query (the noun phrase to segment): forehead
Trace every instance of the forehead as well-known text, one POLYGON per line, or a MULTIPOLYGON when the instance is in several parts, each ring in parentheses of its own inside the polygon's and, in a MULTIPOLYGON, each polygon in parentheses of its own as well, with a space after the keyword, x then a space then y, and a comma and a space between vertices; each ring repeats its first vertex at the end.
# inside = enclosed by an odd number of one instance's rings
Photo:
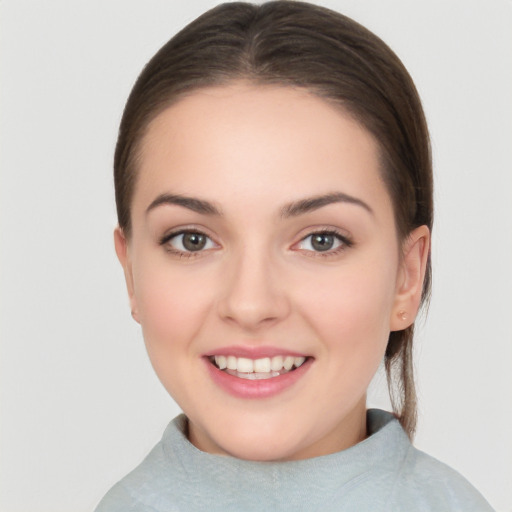
POLYGON ((385 194, 384 202, 389 200, 380 176, 378 146, 372 135, 348 114, 324 100, 304 90, 283 86, 263 86, 241 83, 237 83, 227 86, 201 89, 183 98, 156 117, 151 123, 142 142, 139 175, 136 196, 143 196, 146 203, 151 201, 156 194, 167 191, 204 196, 222 192, 228 200, 232 195, 257 197, 270 196, 283 203, 301 196, 328 192, 341 187, 344 193, 359 195, 385 194))

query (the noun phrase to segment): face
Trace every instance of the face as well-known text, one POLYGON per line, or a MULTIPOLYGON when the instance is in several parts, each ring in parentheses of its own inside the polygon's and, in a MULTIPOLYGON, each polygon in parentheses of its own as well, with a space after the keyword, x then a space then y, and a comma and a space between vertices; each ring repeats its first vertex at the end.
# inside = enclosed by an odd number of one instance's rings
POLYGON ((132 205, 132 233, 128 241, 116 230, 116 249, 124 268, 134 317, 141 325, 151 363, 164 386, 188 416, 190 441, 204 451, 257 460, 292 460, 332 453, 357 443, 366 436, 365 394, 370 381, 382 359, 390 330, 403 329, 413 321, 404 319, 403 309, 413 318, 419 298, 427 237, 423 231, 411 239, 404 256, 397 235, 391 201, 380 175, 377 146, 371 135, 349 116, 313 95, 290 88, 237 84, 197 91, 164 111, 150 125, 142 145, 142 157, 132 205))

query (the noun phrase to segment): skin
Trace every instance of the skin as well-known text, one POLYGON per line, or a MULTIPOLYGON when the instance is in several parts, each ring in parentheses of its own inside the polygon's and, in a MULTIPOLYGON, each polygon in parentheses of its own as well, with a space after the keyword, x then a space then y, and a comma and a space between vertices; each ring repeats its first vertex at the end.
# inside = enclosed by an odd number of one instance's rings
POLYGON ((422 225, 403 242, 398 240, 391 201, 379 171, 378 147, 372 136, 351 117, 310 93, 290 88, 238 83, 196 91, 167 109, 151 122, 142 145, 142 158, 132 205, 132 233, 128 241, 119 227, 115 233, 116 250, 125 273, 133 316, 141 324, 149 356, 159 379, 189 418, 189 440, 202 451, 255 460, 296 460, 333 453, 356 444, 366 437, 366 390, 384 355, 389 332, 406 328, 413 322, 418 309, 429 244, 429 231, 422 225), (277 395, 258 400, 232 396, 212 381, 203 356, 232 345, 253 347, 271 346, 308 355, 311 365, 298 381, 277 395), (365 203, 338 201, 294 215, 283 215, 283 209, 292 202, 339 192, 365 203), (198 230, 210 237, 203 251, 184 252, 180 236, 160 245, 164 235, 183 228, 198 230), (220 214, 200 213, 180 204, 162 204, 146 210, 162 194, 182 195, 210 202, 220 214), (309 235, 323 230, 334 231, 342 237, 329 251, 315 251, 309 235))

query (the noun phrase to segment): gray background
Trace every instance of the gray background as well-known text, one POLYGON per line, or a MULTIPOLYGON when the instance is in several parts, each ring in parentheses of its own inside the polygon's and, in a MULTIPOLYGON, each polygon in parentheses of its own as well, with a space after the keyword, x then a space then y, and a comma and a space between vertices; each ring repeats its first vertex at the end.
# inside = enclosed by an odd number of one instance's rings
MULTIPOLYGON (((144 63, 176 31, 217 1, 53 0, 5 0, 0 3, 1 98, 0 267, 1 320, 0 395, 1 410, 0 509, 6 512, 90 511, 107 489, 143 458, 178 409, 155 378, 146 357, 138 326, 131 320, 122 275, 113 251, 112 232, 115 225, 111 164, 117 127, 127 94, 144 63)), ((429 317, 418 338, 417 362, 420 397, 420 423, 417 446, 453 466, 474 483, 497 510, 512 511, 512 206, 512 3, 507 0, 429 0, 327 0, 321 3, 355 18, 386 40, 407 65, 421 93, 432 133, 435 167, 437 216, 434 237, 434 291, 429 317)), ((369 403, 386 406, 384 381, 378 376, 369 403)))

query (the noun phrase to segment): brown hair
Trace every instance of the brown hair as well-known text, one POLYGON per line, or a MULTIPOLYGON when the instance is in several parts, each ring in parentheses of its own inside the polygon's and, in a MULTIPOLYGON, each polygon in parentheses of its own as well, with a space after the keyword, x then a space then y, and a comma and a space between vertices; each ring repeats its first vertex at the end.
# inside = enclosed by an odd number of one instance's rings
MULTIPOLYGON (((225 84, 234 80, 244 80, 259 84, 276 84, 302 88, 340 107, 353 116, 373 134, 380 147, 382 174, 394 205, 395 218, 400 240, 404 240, 411 230, 423 224, 432 229, 433 216, 431 155, 427 126, 419 97, 411 78, 402 63, 384 42, 364 27, 337 12, 302 2, 288 1, 273 1, 259 5, 237 2, 219 5, 202 15, 183 29, 161 48, 145 67, 132 89, 123 114, 115 153, 114 170, 116 199, 119 225, 128 237, 131 231, 130 208, 136 182, 141 143, 149 123, 169 105, 199 88, 225 84)), ((412 360, 413 326, 401 331, 391 332, 385 355, 385 365, 393 408, 405 430, 412 437, 416 423, 416 400, 412 360)), ((429 258, 422 296, 423 302, 428 298, 431 280, 431 267, 429 258)))

